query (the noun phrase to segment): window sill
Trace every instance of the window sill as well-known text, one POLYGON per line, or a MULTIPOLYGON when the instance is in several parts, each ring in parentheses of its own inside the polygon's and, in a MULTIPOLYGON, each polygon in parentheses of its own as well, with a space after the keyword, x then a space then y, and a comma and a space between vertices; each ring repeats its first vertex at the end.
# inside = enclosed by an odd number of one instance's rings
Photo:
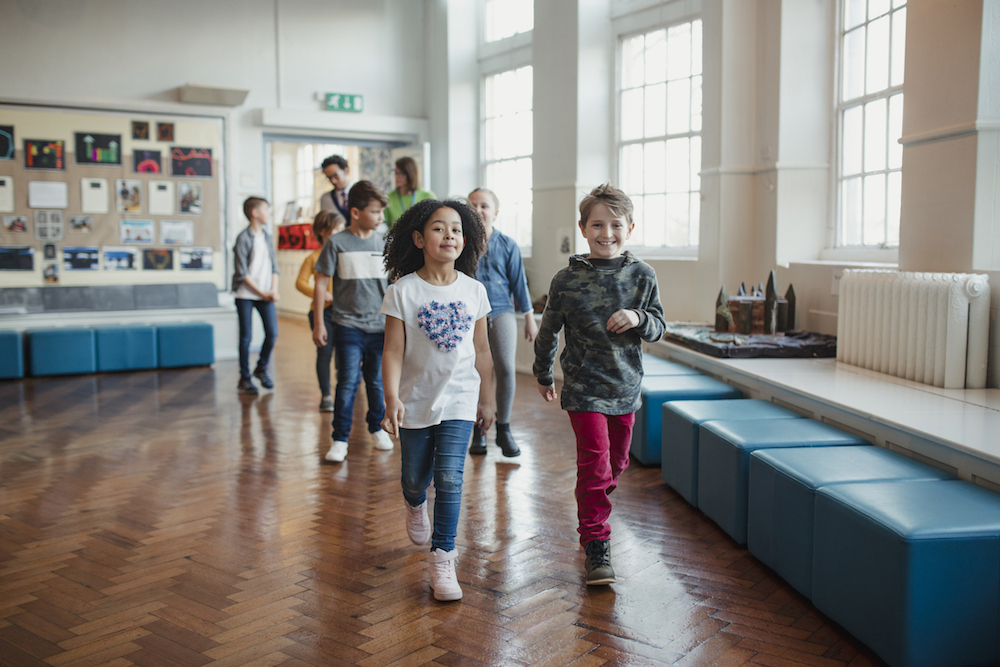
POLYGON ((898 248, 829 248, 821 251, 819 259, 824 262, 830 262, 843 264, 870 263, 898 266, 898 248))

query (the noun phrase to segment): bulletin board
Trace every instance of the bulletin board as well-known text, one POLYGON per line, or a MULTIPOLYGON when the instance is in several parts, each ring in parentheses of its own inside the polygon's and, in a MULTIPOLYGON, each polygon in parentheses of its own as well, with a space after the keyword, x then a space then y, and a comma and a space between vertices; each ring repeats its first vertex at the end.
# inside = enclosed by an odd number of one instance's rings
POLYGON ((224 131, 222 118, 42 107, 0 105, 0 286, 160 284, 206 282, 224 285, 224 131))

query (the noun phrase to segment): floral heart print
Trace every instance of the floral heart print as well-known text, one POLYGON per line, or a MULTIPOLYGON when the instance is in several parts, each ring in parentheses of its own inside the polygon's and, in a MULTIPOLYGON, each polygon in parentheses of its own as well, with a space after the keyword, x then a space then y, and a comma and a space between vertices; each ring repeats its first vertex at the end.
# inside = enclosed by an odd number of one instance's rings
POLYGON ((464 334, 471 329, 473 318, 469 313, 465 303, 460 301, 443 304, 436 301, 432 301, 421 306, 418 312, 417 321, 420 328, 431 341, 435 343, 439 350, 446 352, 453 351, 464 338, 464 334))

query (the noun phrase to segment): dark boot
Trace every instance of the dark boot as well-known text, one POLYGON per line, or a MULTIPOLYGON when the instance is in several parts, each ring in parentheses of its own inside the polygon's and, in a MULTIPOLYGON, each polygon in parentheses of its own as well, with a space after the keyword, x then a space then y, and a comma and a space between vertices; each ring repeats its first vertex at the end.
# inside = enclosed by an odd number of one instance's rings
POLYGON ((586 559, 585 564, 587 585, 607 585, 615 582, 616 576, 611 565, 610 540, 593 540, 585 546, 586 559))
POLYGON ((485 455, 487 452, 486 441, 486 437, 480 430, 478 426, 474 425, 472 439, 468 450, 470 455, 485 455))
POLYGON ((521 452, 510 431, 510 424, 505 424, 497 423, 496 428, 497 432, 496 443, 502 450, 504 457, 515 457, 520 456, 521 452))

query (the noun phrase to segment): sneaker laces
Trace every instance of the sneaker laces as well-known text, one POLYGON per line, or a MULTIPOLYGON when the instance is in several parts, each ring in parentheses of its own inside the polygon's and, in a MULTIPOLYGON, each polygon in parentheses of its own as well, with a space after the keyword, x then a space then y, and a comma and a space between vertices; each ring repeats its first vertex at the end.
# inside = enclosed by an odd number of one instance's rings
POLYGON ((587 554, 592 561, 595 567, 601 567, 610 565, 610 558, 609 549, 605 548, 595 543, 592 547, 588 549, 587 554))

